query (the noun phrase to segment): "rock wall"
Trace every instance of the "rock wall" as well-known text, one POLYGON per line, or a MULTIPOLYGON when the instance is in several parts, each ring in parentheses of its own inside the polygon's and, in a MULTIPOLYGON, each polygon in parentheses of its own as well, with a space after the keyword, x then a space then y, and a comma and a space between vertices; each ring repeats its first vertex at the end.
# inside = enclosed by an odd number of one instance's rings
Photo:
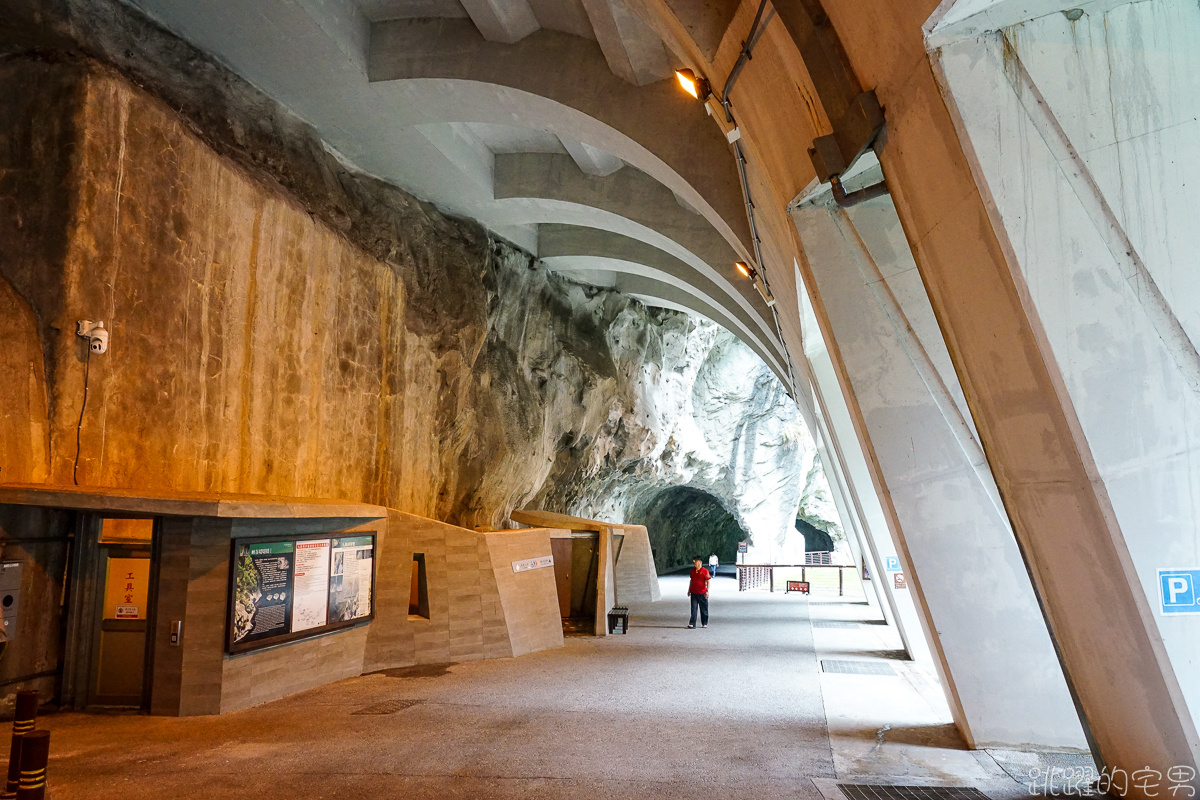
POLYGON ((672 312, 652 313, 653 326, 632 313, 617 322, 606 336, 625 377, 623 398, 627 411, 611 418, 587 453, 563 454, 557 469, 535 502, 580 516, 647 525, 656 550, 656 565, 663 571, 688 563, 692 556, 716 553, 724 564, 733 562, 739 539, 751 543, 747 563, 790 562, 803 559, 804 539, 793 526, 806 478, 805 454, 810 462, 816 448, 793 402, 765 364, 733 335, 710 323, 672 312))
POLYGON ((635 522, 649 514, 662 491, 684 485, 715 499, 711 509, 729 515, 765 559, 797 549, 793 521, 800 496, 805 433, 788 396, 761 361, 729 334, 677 312, 649 309, 627 296, 565 281, 471 222, 450 218, 405 193, 349 169, 298 120, 189 47, 127 11, 83 1, 41 9, 45 20, 0 30, 0 117, 12 122, 0 131, 0 205, 21 210, 0 218, 0 295, 13 310, 11 352, 27 354, 5 367, 0 402, 29 416, 29 423, 4 428, 18 446, 2 448, 1 478, 166 490, 215 490, 360 499, 470 527, 498 527, 514 507, 532 506, 635 522), (112 334, 109 354, 91 358, 73 334, 75 319, 104 319, 112 334), (93 14, 84 26, 65 7, 93 14))

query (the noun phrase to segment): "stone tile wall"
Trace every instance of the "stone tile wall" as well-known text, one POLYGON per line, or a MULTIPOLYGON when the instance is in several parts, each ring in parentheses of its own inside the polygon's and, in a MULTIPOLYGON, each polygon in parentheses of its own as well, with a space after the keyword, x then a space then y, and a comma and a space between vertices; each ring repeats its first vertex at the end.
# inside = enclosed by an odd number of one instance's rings
POLYGON ((483 534, 484 547, 490 554, 490 565, 498 592, 497 613, 504 623, 510 655, 517 656, 543 649, 563 646, 563 633, 553 567, 514 572, 512 565, 515 561, 551 555, 550 532, 545 528, 494 532, 483 534))
POLYGON ((661 596, 656 569, 646 527, 639 525, 613 526, 614 532, 625 534, 614 569, 616 594, 614 600, 617 605, 657 601, 661 596))

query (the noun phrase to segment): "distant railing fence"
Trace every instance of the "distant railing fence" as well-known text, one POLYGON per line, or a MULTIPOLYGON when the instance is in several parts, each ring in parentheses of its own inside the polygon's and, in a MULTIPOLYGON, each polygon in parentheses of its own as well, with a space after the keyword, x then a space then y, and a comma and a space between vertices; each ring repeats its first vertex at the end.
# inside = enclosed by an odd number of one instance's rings
MULTIPOLYGON (((838 573, 838 596, 844 596, 845 583, 843 571, 847 569, 856 570, 855 566, 835 565, 820 562, 814 563, 799 564, 747 565, 741 564, 737 565, 738 575, 738 591, 745 591, 767 587, 771 593, 775 591, 776 581, 775 570, 801 570, 801 582, 808 582, 808 570, 829 570, 836 569, 838 573)), ((815 553, 806 555, 821 555, 815 553)))

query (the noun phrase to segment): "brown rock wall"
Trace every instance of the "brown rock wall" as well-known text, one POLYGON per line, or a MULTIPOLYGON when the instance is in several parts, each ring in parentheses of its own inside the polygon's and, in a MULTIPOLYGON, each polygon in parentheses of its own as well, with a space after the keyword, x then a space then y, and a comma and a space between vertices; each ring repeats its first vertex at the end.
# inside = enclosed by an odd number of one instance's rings
MULTIPOLYGON (((644 330, 651 346, 662 332, 691 324, 672 311, 660 316, 619 294, 566 283, 469 223, 451 220, 388 189, 371 213, 393 213, 389 262, 380 260, 271 183, 215 152, 171 108, 108 69, 87 61, 16 58, 4 65, 8 102, 23 124, 0 134, 11 195, 37 212, 59 208, 34 235, 8 227, 5 242, 24 236, 20 259, 0 260, 0 273, 29 304, 24 345, 44 350, 50 482, 71 483, 86 375, 88 396, 80 438, 78 478, 81 484, 160 490, 209 490, 360 499, 469 526, 496 526, 541 488, 565 442, 571 457, 604 464, 620 456, 629 435, 622 420, 633 404, 628 378, 656 348, 613 351, 605 337, 617 320, 644 330), (30 80, 59 86, 62 104, 52 116, 63 132, 53 149, 20 147, 43 124, 41 109, 14 101, 30 80), (110 352, 90 358, 74 331, 75 319, 103 319, 111 332, 110 352)), ((27 381, 0 386, 0 398, 38 424, 27 381)), ((15 364, 37 380, 37 360, 25 354, 15 364)))

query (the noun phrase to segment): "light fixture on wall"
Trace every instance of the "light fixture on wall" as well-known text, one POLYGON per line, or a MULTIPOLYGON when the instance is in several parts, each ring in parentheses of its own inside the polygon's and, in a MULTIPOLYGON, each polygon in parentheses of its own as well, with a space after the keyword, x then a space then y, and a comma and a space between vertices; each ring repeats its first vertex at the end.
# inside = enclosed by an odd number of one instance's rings
POLYGON ((708 81, 704 77, 699 77, 690 69, 684 69, 676 70, 675 74, 678 82, 685 91, 694 98, 699 100, 704 101, 712 94, 711 87, 708 81))
POLYGON ((790 354, 783 335, 774 296, 769 285, 756 224, 755 211, 746 174, 746 157, 742 145, 742 133, 733 115, 730 95, 743 69, 750 59, 753 48, 765 31, 767 23, 774 14, 763 17, 768 4, 767 0, 760 0, 747 39, 743 42, 741 52, 726 80, 720 95, 714 93, 709 82, 690 69, 678 69, 675 74, 680 86, 691 96, 706 103, 706 109, 712 114, 706 100, 713 96, 725 112, 726 122, 731 126, 725 135, 733 148, 746 209, 754 258, 754 266, 742 261, 735 261, 735 268, 745 277, 750 279, 772 313, 776 331, 786 362, 789 381, 793 393, 796 383, 790 354))

